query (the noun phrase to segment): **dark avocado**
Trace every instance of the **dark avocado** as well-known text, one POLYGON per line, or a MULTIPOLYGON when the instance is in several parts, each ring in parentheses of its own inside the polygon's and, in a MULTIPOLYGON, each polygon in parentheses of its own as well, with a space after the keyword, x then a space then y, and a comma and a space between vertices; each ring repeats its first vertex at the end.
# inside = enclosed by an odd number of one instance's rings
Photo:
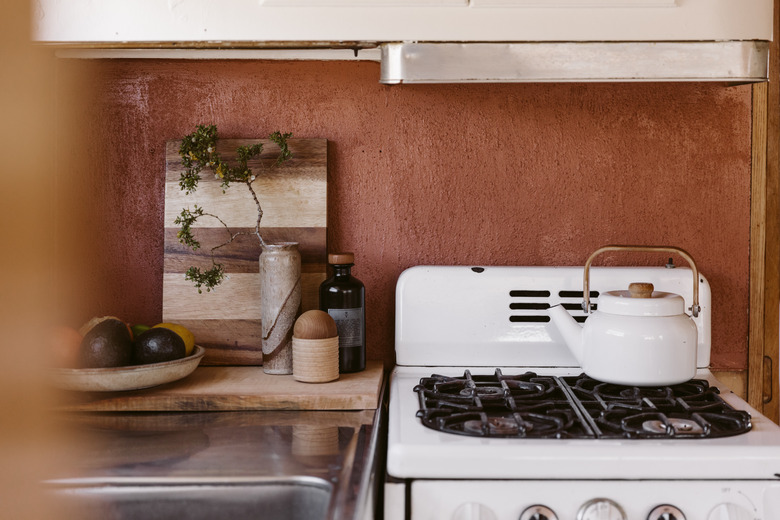
POLYGON ((186 350, 184 340, 172 330, 164 328, 152 328, 143 332, 137 337, 133 343, 133 363, 138 365, 162 362, 183 358, 186 350))
POLYGON ((126 323, 116 319, 109 318, 101 321, 92 327, 84 336, 81 343, 79 355, 79 367, 84 368, 104 368, 126 366, 132 364, 132 340, 130 331, 126 323))

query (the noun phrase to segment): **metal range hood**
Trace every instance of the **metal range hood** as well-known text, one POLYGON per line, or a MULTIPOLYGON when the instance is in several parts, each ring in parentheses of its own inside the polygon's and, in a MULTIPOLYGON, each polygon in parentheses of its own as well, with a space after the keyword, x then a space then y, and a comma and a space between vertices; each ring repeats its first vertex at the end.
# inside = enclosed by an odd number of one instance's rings
POLYGON ((737 83, 767 82, 768 71, 769 41, 648 42, 542 42, 494 43, 381 43, 381 84, 560 82, 610 82, 703 81, 737 83))

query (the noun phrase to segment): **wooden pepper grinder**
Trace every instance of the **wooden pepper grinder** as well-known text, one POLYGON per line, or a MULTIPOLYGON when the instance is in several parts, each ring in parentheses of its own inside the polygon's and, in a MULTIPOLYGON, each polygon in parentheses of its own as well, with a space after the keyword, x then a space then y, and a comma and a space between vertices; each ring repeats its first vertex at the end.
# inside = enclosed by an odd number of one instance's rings
POLYGON ((320 310, 311 310, 301 314, 294 325, 292 343, 293 378, 298 381, 312 383, 322 383, 339 379, 339 350, 338 333, 335 321, 328 313, 320 310))

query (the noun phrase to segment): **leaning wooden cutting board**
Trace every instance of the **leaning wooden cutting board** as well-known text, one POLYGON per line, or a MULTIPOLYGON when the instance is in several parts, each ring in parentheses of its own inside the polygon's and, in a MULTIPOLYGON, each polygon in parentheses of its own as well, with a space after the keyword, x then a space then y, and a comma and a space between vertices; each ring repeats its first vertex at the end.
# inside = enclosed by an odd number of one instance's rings
MULTIPOLYGON (((181 141, 169 141, 166 146, 163 300, 163 321, 180 323, 192 331, 198 344, 207 348, 201 365, 258 365, 262 363, 261 341, 259 263, 260 245, 253 235, 242 235, 228 246, 218 249, 215 260, 223 265, 228 277, 216 290, 199 294, 194 285, 183 278, 189 266, 211 267, 211 248, 224 242, 227 231, 215 218, 200 218, 196 224, 195 235, 203 246, 195 252, 179 243, 174 221, 184 207, 202 206, 206 212, 219 216, 232 231, 250 232, 254 230, 257 212, 246 186, 234 184, 223 194, 220 181, 207 169, 203 169, 197 192, 187 196, 179 187, 180 174, 184 168, 178 152, 181 141)), ((302 260, 302 311, 318 308, 318 287, 326 277, 327 255, 326 232, 327 210, 327 139, 291 139, 288 145, 294 157, 276 169, 263 174, 259 161, 277 156, 278 147, 267 139, 219 139, 217 149, 226 161, 235 156, 236 147, 260 142, 265 145, 261 158, 248 162, 257 178, 253 184, 264 212, 260 232, 267 242, 298 241, 302 260)))
POLYGON ((298 382, 290 375, 269 375, 262 372, 262 367, 246 366, 224 367, 200 367, 184 379, 149 389, 124 392, 84 393, 66 392, 61 395, 62 400, 57 409, 67 411, 110 412, 158 412, 230 411, 253 410, 355 410, 376 409, 384 373, 382 362, 368 361, 365 371, 349 374, 341 374, 338 380, 329 383, 313 384, 298 382))

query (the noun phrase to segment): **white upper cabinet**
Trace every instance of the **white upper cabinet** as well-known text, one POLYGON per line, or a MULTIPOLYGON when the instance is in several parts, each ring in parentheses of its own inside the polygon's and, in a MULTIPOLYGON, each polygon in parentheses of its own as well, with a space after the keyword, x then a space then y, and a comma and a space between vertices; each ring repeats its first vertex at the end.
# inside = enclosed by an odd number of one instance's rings
POLYGON ((131 0, 36 0, 34 4, 34 39, 47 42, 131 47, 137 43, 178 44, 212 42, 212 46, 246 43, 256 47, 272 42, 299 42, 302 46, 330 44, 334 46, 351 42, 478 42, 687 41, 772 40, 773 0, 131 0))
POLYGON ((565 7, 645 7, 674 6, 678 4, 677 0, 471 0, 470 4, 477 7, 494 6, 515 6, 556 8, 565 7))

